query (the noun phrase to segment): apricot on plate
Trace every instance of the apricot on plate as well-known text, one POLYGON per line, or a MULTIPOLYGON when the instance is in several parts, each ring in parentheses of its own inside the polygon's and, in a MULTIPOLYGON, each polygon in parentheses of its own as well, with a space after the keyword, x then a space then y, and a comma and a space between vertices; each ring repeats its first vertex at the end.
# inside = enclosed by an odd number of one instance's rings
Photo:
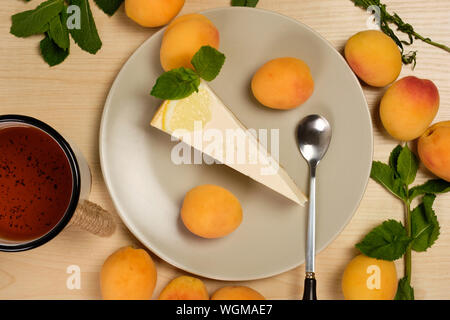
POLYGON ((356 75, 363 81, 369 85, 377 87, 383 87, 395 81, 401 72, 402 64, 401 52, 395 42, 388 36, 382 32, 377 30, 366 30, 355 34, 346 42, 344 53, 346 59, 349 65, 356 75))
POLYGON ((432 81, 417 78, 413 76, 407 76, 395 82, 386 92, 381 100, 380 109, 380 114, 381 120, 385 128, 390 135, 395 138, 402 141, 407 141, 415 139, 422 135, 431 123, 438 112, 439 106, 439 93, 437 88, 432 81))
POLYGON ((352 259, 347 266, 344 272, 342 280, 342 290, 346 300, 392 300, 395 296, 397 289, 397 274, 394 262, 371 258, 361 254, 352 259))
POLYGON ((125 0, 125 12, 128 17, 143 27, 159 27, 165 25, 178 14, 184 5, 185 0, 125 0))
POLYGON ((450 121, 443 121, 435 124, 428 128, 418 141, 418 153, 421 160, 425 166, 428 169, 437 176, 449 182, 450 182, 450 121))
POLYGON ((314 88, 314 82, 307 64, 300 59, 288 57, 274 59, 268 62, 256 71, 252 79, 251 86, 254 97, 264 106, 276 109, 291 109, 299 106, 305 102, 312 95, 314 88))
POLYGON ((171 281, 162 291, 159 297, 159 300, 209 300, 209 295, 205 286, 203 282, 199 279, 193 277, 187 276, 181 276, 171 281))
POLYGON ((181 67, 194 69, 191 63, 192 58, 202 46, 208 45, 217 49, 219 48, 220 40, 219 32, 212 22, 207 18, 199 14, 189 14, 177 18, 169 25, 164 33, 160 51, 160 59, 162 68, 166 71, 181 67))
POLYGON ((142 249, 135 249, 131 247, 124 247, 115 252, 106 259, 101 270, 100 277, 102 298, 106 300, 146 300, 151 299, 155 287, 157 276, 156 268, 152 259, 148 253, 142 249))
POLYGON ((228 286, 217 290, 212 296, 210 300, 265 300, 265 297, 255 290, 245 286, 228 286))
POLYGON ((219 186, 213 185, 202 185, 194 188, 187 192, 182 205, 181 212, 181 217, 184 224, 188 230, 197 235, 204 238, 217 238, 225 236, 234 231, 241 224, 243 217, 242 208, 238 199, 229 191, 219 186))

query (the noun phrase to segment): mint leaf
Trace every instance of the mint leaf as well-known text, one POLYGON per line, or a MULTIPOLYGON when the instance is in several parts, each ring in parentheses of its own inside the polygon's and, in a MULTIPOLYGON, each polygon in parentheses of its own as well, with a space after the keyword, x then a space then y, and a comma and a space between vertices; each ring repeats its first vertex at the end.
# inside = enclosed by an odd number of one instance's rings
POLYGON ((66 20, 65 15, 57 15, 50 21, 49 26, 48 34, 55 44, 57 44, 60 48, 65 50, 69 47, 70 43, 69 38, 69 32, 66 24, 66 20))
POLYGON ((401 179, 396 177, 396 172, 390 166, 378 161, 373 161, 370 175, 372 179, 384 186, 384 187, 390 191, 400 199, 405 200, 406 198, 406 194, 401 179))
POLYGON ((434 201, 436 196, 432 194, 426 194, 423 199, 423 202, 416 207, 411 213, 411 220, 412 236, 413 240, 412 245, 412 249, 418 252, 422 252, 426 250, 431 247, 438 238, 440 233, 440 227, 435 213, 432 207, 434 201))
POLYGON ((70 33, 75 42, 77 43, 80 48, 92 54, 94 54, 102 47, 102 43, 99 37, 89 4, 88 0, 70 0, 70 5, 76 5, 80 8, 81 18, 81 28, 79 29, 74 28, 69 30, 70 33))
POLYGON ((111 16, 117 11, 120 6, 124 1, 125 0, 94 0, 97 5, 102 11, 110 16, 111 16))
POLYGON ((394 300, 414 300, 414 291, 407 279, 406 277, 399 279, 397 291, 394 300))
POLYGON ((61 63, 66 59, 69 54, 69 49, 63 50, 65 49, 61 49, 46 33, 46 37, 40 42, 40 45, 41 53, 44 59, 48 64, 49 66, 53 66, 57 65, 61 63))
POLYGON ((410 240, 404 227, 400 222, 393 220, 387 220, 368 233, 360 243, 356 244, 356 248, 360 250, 365 255, 373 258, 391 261, 398 259, 404 254, 411 240, 410 240))
POLYGON ((397 164, 397 171, 400 177, 404 184, 408 185, 412 183, 415 179, 419 164, 417 157, 411 152, 406 144, 400 153, 398 157, 397 164))
POLYGON ((200 83, 200 77, 193 70, 182 67, 164 73, 157 79, 156 83, 152 89, 151 94, 152 95, 158 98, 166 100, 175 100, 182 99, 187 97, 195 91, 198 91, 198 87, 200 83))
POLYGON ((231 3, 232 6, 241 6, 252 7, 256 7, 256 4, 257 6, 259 0, 232 0, 231 3))
POLYGON ((210 46, 202 46, 199 50, 193 57, 191 62, 199 76, 207 81, 211 81, 215 79, 218 75, 225 61, 225 55, 220 52, 214 48, 210 46))
POLYGON ((420 195, 422 195, 428 193, 433 194, 450 192, 450 182, 440 179, 434 179, 428 181, 422 185, 416 186, 410 189, 410 198, 411 200, 420 195))
POLYGON ((33 10, 26 11, 16 14, 12 16, 12 24, 10 29, 10 33, 18 37, 27 37, 35 34, 39 34, 44 32, 48 30, 48 23, 63 10, 64 4, 63 0, 49 0, 42 3, 37 7, 33 10))
POLYGON ((397 145, 392 151, 390 155, 389 162, 390 167, 391 167, 394 171, 397 178, 399 176, 397 170, 397 168, 398 158, 403 148, 401 145, 397 145))

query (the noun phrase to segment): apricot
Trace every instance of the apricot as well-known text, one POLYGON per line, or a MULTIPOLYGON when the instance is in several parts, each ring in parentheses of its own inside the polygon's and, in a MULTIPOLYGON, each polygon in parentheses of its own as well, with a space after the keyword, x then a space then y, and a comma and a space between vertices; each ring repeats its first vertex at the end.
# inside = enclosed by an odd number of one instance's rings
POLYGON ((423 164, 433 173, 437 176, 449 182, 450 182, 450 121, 443 121, 435 124, 426 130, 424 134, 418 139, 418 154, 423 164))
POLYGON ((204 238, 217 238, 225 236, 234 231, 241 224, 243 217, 242 208, 238 199, 229 191, 219 186, 213 185, 202 185, 194 188, 187 192, 182 205, 181 212, 181 217, 184 224, 188 230, 197 235, 204 238))
POLYGON ((184 5, 185 0, 125 0, 125 12, 128 17, 143 27, 159 27, 165 25, 178 14, 184 5))
POLYGON ((157 276, 156 268, 152 259, 148 253, 142 249, 135 249, 131 247, 124 247, 115 252, 107 258, 102 267, 100 275, 101 291, 103 299, 108 300, 146 300, 151 299, 155 287, 157 276))
POLYGON ((248 287, 242 286, 228 286, 217 290, 212 296, 210 300, 265 300, 265 297, 255 290, 248 287))
POLYGON ((392 137, 402 141, 407 141, 415 139, 422 135, 433 120, 437 113, 439 108, 439 95, 438 90, 432 81, 419 79, 413 76, 409 76, 396 81, 386 92, 381 100, 380 109, 380 114, 381 120, 385 128, 392 137))
POLYGON ((254 97, 263 105, 270 108, 279 109, 291 109, 299 106, 305 102, 312 94, 314 89, 314 82, 307 64, 300 59, 288 57, 274 59, 268 62, 258 69, 254 75, 251 82, 251 86, 254 97))
POLYGON ((181 276, 171 281, 162 291, 159 297, 159 300, 209 300, 209 295, 205 286, 203 282, 199 279, 193 277, 187 276, 181 276))
POLYGON ((392 300, 395 296, 397 289, 397 274, 394 262, 371 258, 361 254, 352 259, 347 266, 344 272, 342 280, 342 289, 345 299, 350 300, 392 300))
POLYGON ((401 72, 402 64, 401 52, 395 42, 388 36, 382 32, 377 30, 367 30, 355 34, 346 43, 344 52, 347 62, 356 75, 363 81, 369 85, 377 87, 383 87, 395 81, 401 72))
POLYGON ((166 71, 181 67, 194 69, 191 63, 192 58, 202 46, 208 45, 217 49, 219 48, 220 38, 219 32, 212 22, 207 18, 199 14, 191 14, 178 17, 168 26, 164 34, 160 51, 160 59, 162 67, 166 71))

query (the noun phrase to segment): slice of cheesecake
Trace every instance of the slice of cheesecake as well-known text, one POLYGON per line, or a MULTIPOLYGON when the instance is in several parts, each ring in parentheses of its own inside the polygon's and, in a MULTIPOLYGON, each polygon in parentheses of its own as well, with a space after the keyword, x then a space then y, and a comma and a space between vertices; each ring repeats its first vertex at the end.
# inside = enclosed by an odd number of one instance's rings
MULTIPOLYGON (((209 161, 214 159, 218 163, 222 163, 234 169, 277 192, 297 203, 302 205, 307 201, 306 197, 276 160, 257 139, 235 116, 220 100, 204 81, 199 85, 199 90, 188 97, 180 100, 166 100, 157 111, 152 120, 151 125, 167 133, 209 156, 209 161)), ((208 158, 204 159, 207 163, 208 158)))

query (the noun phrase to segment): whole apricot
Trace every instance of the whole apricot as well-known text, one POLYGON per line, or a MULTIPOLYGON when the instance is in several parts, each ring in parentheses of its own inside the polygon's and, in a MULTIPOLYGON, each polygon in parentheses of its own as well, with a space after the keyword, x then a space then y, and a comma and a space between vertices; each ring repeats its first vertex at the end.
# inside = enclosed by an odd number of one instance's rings
POLYGON ((165 25, 178 14, 184 5, 185 0, 125 0, 125 12, 128 17, 143 27, 159 27, 165 25))
POLYGON ((152 259, 148 253, 142 249, 135 249, 131 247, 124 247, 115 252, 107 258, 102 267, 100 275, 101 291, 103 299, 108 300, 146 300, 151 299, 155 287, 157 276, 156 268, 152 259))
POLYGON ((162 291, 159 297, 159 300, 209 300, 209 295, 205 286, 203 282, 199 279, 193 277, 187 276, 181 276, 171 281, 162 291))
POLYGON ((202 46, 208 45, 217 49, 219 48, 220 38, 219 32, 212 22, 207 18, 199 14, 192 14, 181 16, 171 22, 164 33, 160 51, 160 59, 162 67, 166 71, 181 67, 194 69, 191 63, 192 58, 202 46))
POLYGON ((238 199, 229 191, 224 188, 214 185, 202 185, 194 188, 187 192, 182 205, 181 212, 181 217, 184 224, 188 230, 197 235, 204 238, 217 238, 225 236, 234 231, 241 224, 243 217, 242 208, 238 199))
POLYGON ((275 59, 268 62, 257 70, 252 79, 251 86, 254 97, 264 106, 275 109, 291 109, 299 106, 309 99, 313 92, 314 88, 314 82, 307 64, 300 59, 289 57, 275 59))
POLYGON ((392 300, 395 296, 397 289, 397 277, 396 268, 394 262, 371 258, 361 254, 352 259, 347 266, 344 272, 342 280, 342 289, 345 299, 350 300, 392 300))
POLYGON ((245 286, 228 286, 217 290, 212 296, 210 300, 265 300, 265 297, 255 290, 245 286))
POLYGON ((422 135, 433 120, 437 113, 439 108, 439 93, 437 88, 432 81, 420 79, 413 76, 407 76, 395 82, 385 93, 381 101, 380 108, 380 114, 381 120, 385 128, 390 135, 395 138, 402 141, 407 141, 415 139, 422 135))
POLYGON ((424 134, 418 139, 418 154, 423 164, 433 173, 437 176, 449 182, 450 182, 450 121, 443 121, 435 124, 426 130, 424 134))
POLYGON ((377 87, 383 87, 395 81, 399 75, 402 67, 402 59, 400 51, 395 42, 388 36, 382 32, 377 30, 366 30, 355 34, 346 43, 344 52, 347 62, 356 75, 363 81, 369 85, 377 87))

